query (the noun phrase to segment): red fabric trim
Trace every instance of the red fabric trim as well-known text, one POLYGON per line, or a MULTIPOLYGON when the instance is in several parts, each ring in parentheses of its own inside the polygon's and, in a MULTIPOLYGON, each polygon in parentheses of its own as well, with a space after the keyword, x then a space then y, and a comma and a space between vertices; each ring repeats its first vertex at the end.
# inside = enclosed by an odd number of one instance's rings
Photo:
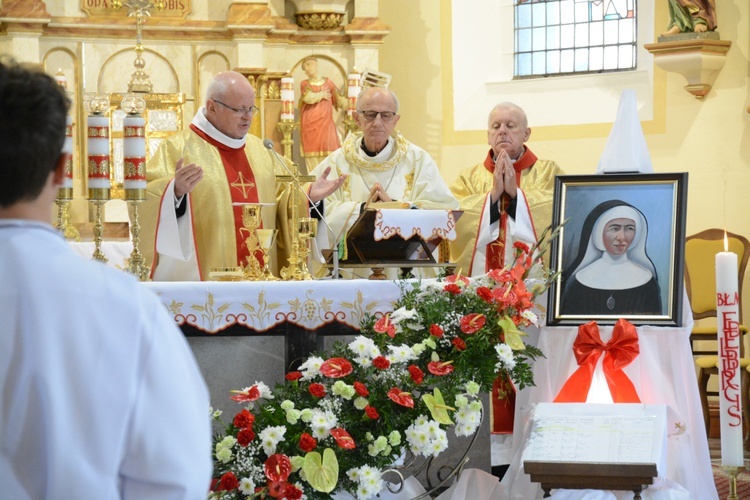
POLYGON ((516 398, 516 391, 515 386, 505 378, 497 377, 493 384, 491 401, 492 407, 492 427, 491 432, 495 434, 513 434, 514 420, 516 398), (500 390, 505 391, 505 396, 502 400, 499 395, 500 390))

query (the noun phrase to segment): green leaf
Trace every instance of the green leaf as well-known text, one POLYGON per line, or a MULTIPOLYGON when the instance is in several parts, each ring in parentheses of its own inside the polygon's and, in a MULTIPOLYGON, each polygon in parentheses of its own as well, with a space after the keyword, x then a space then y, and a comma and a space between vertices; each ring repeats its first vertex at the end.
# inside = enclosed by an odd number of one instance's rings
POLYGON ((305 455, 303 469, 308 482, 315 490, 326 493, 330 493, 336 487, 339 473, 339 467, 337 458, 335 453, 331 448, 326 448, 323 453, 323 457, 317 452, 310 452, 305 455))
POLYGON ((525 349, 525 345, 521 337, 526 334, 518 329, 510 317, 506 316, 497 322, 504 332, 505 342, 511 349, 516 351, 525 349))
POLYGON ((449 415, 447 410, 454 410, 454 408, 447 406, 439 389, 435 388, 432 395, 428 394, 421 395, 423 400, 427 406, 431 413, 432 418, 439 423, 447 425, 452 425, 453 423, 449 415))

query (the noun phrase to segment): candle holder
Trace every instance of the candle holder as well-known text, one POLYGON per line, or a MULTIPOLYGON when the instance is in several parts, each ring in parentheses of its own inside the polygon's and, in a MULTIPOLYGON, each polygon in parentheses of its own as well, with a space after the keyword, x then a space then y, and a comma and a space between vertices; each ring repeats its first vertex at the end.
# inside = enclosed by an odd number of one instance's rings
POLYGON ((283 133, 283 138, 281 142, 283 149, 283 156, 290 160, 293 158, 292 151, 293 140, 292 137, 292 132, 298 127, 298 123, 291 119, 283 119, 275 126, 283 133))
POLYGON ((345 125, 346 136, 355 133, 359 131, 359 127, 356 121, 352 116, 347 115, 347 117, 343 121, 344 127, 345 125))
POLYGON ((57 220, 55 226, 55 228, 61 232, 66 240, 80 242, 80 235, 78 230, 72 225, 69 207, 72 200, 58 197, 55 201, 57 208, 57 220))
MULTIPOLYGON (((721 470, 727 475, 729 482, 729 493, 725 500, 739 500, 737 483, 739 474, 745 470, 748 464, 748 460, 744 460, 744 466, 728 466, 720 465, 721 470)), ((720 463, 721 459, 713 460, 711 461, 715 464, 720 463)))
POLYGON ((132 214, 130 227, 132 239, 133 249, 128 260, 128 264, 125 270, 138 278, 142 282, 150 280, 150 267, 145 264, 145 260, 142 255, 139 248, 140 244, 140 229, 138 208, 142 200, 132 200, 130 199, 126 201, 130 205, 132 214))
MULTIPOLYGON (((57 220, 55 227, 62 233, 66 240, 80 241, 80 236, 78 230, 71 224, 70 219, 69 206, 73 196, 73 187, 72 124, 72 119, 69 114, 66 118, 66 136, 63 148, 63 152, 65 156, 64 172, 63 176, 62 183, 58 189, 58 193, 55 202, 58 209, 57 220)), ((61 77, 57 76, 56 78, 64 78, 64 73, 61 77)))
POLYGON ((299 198, 299 190, 302 189, 301 182, 312 182, 315 180, 314 176, 306 175, 300 175, 299 170, 296 164, 292 163, 291 169, 289 169, 290 175, 276 175, 277 182, 289 183, 290 194, 289 199, 291 206, 291 212, 289 221, 290 237, 292 247, 290 253, 288 266, 281 269, 280 275, 283 280, 308 280, 312 278, 307 268, 306 258, 307 254, 307 243, 309 238, 300 233, 299 198))

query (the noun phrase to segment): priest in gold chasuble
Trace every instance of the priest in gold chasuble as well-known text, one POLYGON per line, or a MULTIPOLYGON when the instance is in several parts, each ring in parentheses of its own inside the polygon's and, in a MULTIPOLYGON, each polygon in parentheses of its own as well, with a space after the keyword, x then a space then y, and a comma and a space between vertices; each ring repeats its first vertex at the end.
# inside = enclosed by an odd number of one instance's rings
MULTIPOLYGON (((287 187, 277 187, 275 175, 286 173, 260 140, 247 132, 256 109, 253 88, 242 74, 224 71, 215 77, 208 89, 206 105, 198 110, 189 128, 165 140, 147 164, 147 199, 142 209, 143 252, 147 262, 152 265, 152 278, 158 281, 205 280, 212 268, 245 266, 249 253, 245 240, 248 236, 243 224, 241 203, 263 203, 261 227, 280 230, 277 240, 278 256, 271 255, 273 268, 286 265, 286 249, 291 248, 287 224, 278 222, 287 220, 287 187)), ((255 257, 262 263, 262 256, 259 251, 255 257)))

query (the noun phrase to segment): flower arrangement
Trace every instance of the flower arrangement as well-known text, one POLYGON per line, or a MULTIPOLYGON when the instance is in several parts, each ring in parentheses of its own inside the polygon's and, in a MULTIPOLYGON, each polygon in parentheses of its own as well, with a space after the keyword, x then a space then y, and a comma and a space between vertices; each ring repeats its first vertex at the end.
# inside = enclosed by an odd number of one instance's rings
POLYGON ((222 423, 217 411, 214 416, 222 429, 214 438, 214 479, 209 497, 215 499, 246 498, 327 499, 333 491, 347 491, 359 499, 374 498, 385 484, 380 471, 391 467, 406 450, 417 456, 434 457, 447 448, 449 430, 462 437, 474 434, 483 418, 479 392, 489 392, 498 376, 522 388, 533 384, 532 361, 543 354, 537 348, 524 345, 522 327, 537 324, 537 316, 533 310, 535 298, 546 290, 553 277, 532 256, 538 248, 516 243, 514 265, 474 278, 455 276, 419 282, 401 281, 401 296, 391 313, 363 319, 359 334, 350 344, 337 343, 330 352, 310 357, 273 390, 260 381, 235 393, 231 398, 245 405, 228 425, 222 423))

